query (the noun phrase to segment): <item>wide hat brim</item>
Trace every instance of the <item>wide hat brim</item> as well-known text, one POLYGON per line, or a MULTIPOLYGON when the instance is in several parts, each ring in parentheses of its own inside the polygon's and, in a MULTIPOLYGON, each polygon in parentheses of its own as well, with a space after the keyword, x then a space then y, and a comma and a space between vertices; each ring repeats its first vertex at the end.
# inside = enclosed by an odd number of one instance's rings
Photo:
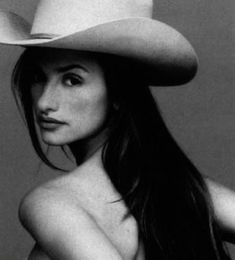
POLYGON ((194 50, 189 42, 177 31, 171 27, 159 21, 148 18, 134 18, 117 20, 94 26, 84 30, 60 36, 55 36, 51 38, 33 37, 30 33, 31 25, 18 15, 10 12, 0 11, 0 44, 3 44, 26 47, 40 47, 69 49, 76 50, 111 54, 135 60, 143 67, 143 72, 148 80, 149 84, 155 86, 168 86, 185 84, 195 76, 197 70, 198 60, 194 50))

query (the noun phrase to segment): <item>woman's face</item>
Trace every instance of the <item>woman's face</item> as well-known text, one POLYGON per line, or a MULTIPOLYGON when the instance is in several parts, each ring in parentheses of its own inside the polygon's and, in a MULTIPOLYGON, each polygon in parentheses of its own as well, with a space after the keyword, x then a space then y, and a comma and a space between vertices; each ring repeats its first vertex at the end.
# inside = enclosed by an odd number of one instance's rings
POLYGON ((86 140, 93 139, 101 133, 107 116, 108 104, 107 91, 103 71, 97 60, 90 55, 70 50, 47 50, 43 54, 36 62, 35 70, 32 81, 31 92, 35 117, 40 129, 41 135, 44 142, 51 145, 60 145, 69 144, 75 141, 86 139, 86 140))

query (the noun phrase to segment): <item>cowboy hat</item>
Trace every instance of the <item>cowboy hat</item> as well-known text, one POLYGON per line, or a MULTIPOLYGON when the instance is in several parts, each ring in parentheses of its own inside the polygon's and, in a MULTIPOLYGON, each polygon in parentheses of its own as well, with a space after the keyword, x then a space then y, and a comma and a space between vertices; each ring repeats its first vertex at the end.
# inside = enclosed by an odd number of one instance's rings
POLYGON ((190 43, 177 31, 171 27, 159 21, 152 19, 152 0, 40 0, 32 24, 28 23, 25 19, 12 12, 0 11, 0 43, 25 47, 37 47, 60 48, 111 54, 120 56, 135 60, 142 64, 150 85, 177 85, 185 83, 193 78, 197 69, 197 57, 190 43))

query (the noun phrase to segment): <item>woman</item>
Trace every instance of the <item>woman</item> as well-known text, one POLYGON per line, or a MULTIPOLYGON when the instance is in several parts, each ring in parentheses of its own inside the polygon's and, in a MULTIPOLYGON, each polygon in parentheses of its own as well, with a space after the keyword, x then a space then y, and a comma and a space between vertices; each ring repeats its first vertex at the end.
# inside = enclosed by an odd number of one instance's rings
POLYGON ((226 190, 209 181, 207 185, 199 173, 172 138, 165 125, 148 87, 150 85, 176 85, 185 83, 194 76, 197 66, 197 58, 191 46, 185 38, 171 27, 151 19, 152 3, 148 1, 118 0, 120 1, 40 0, 32 27, 22 18, 12 13, 0 12, 0 43, 26 47, 14 70, 13 77, 13 90, 22 103, 27 124, 34 148, 42 160, 56 170, 61 170, 46 157, 38 137, 38 131, 43 142, 51 146, 68 146, 76 160, 77 166, 73 171, 65 174, 31 191, 22 201, 19 212, 22 223, 35 240, 36 244, 29 256, 29 260, 58 259, 68 260, 79 259, 124 259, 128 260, 161 259, 230 259, 222 242, 221 229, 233 231, 233 219, 229 216, 230 206, 221 208, 221 204, 227 199, 233 202, 233 196, 226 190), (213 197, 211 202, 207 186, 213 197))

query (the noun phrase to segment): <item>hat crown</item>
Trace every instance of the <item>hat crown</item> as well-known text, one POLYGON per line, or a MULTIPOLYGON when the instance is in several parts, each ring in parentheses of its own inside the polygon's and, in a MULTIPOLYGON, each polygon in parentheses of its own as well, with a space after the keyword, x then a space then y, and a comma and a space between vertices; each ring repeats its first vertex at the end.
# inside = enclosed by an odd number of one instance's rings
POLYGON ((41 34, 64 35, 84 30, 97 25, 117 20, 131 18, 141 17, 152 18, 152 7, 153 5, 152 0, 41 0, 38 5, 35 15, 30 35, 41 34))

